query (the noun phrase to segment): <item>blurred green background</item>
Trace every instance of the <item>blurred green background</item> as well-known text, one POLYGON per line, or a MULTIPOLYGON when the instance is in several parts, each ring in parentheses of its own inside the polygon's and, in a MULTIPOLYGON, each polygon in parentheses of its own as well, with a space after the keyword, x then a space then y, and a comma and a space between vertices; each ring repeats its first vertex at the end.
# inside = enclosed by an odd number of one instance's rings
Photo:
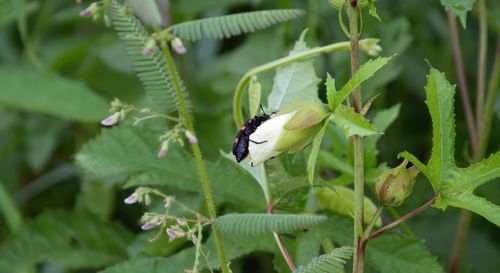
MULTIPOLYGON (((132 232, 139 232, 136 224, 141 209, 123 206, 122 199, 131 192, 109 187, 84 175, 74 163, 74 156, 82 146, 102 130, 99 121, 107 115, 108 103, 115 97, 130 104, 144 106, 146 102, 144 90, 132 70, 122 46, 113 30, 77 14, 90 3, 58 0, 30 1, 0 0, 0 182, 6 194, 13 200, 24 222, 35 217, 50 208, 65 211, 86 211, 123 224, 132 232)), ((232 118, 232 96, 239 79, 251 68, 286 55, 302 31, 308 27, 307 43, 312 47, 347 40, 338 23, 336 10, 325 0, 282 0, 274 1, 252 0, 170 0, 170 15, 173 22, 245 11, 279 8, 299 8, 307 11, 306 15, 294 21, 258 32, 221 41, 207 40, 187 44, 188 54, 175 58, 192 100, 196 125, 204 155, 212 161, 220 157, 220 150, 229 151, 236 131, 232 118)), ((382 23, 365 13, 362 37, 380 37, 384 57, 397 53, 397 58, 363 87, 364 98, 380 92, 373 109, 382 109, 401 102, 401 114, 379 142, 379 161, 397 165, 396 153, 406 149, 425 161, 429 156, 431 137, 430 119, 425 105, 423 88, 430 63, 443 72, 452 83, 457 83, 445 11, 437 0, 413 0, 397 1, 381 0, 376 3, 382 23)), ((498 272, 500 265, 500 230, 480 217, 473 216, 464 256, 462 272, 498 272)), ((409 222, 416 235, 425 239, 429 249, 444 265, 448 261, 458 218, 458 210, 450 209, 445 213, 431 209, 409 222)), ((478 35, 477 8, 468 14, 466 30, 458 25, 469 90, 475 91, 477 69, 478 35)), ((348 52, 319 56, 316 63, 317 73, 323 80, 327 71, 336 77, 338 87, 346 82, 350 74, 348 52)), ((500 29, 500 1, 487 1, 489 36, 487 66, 488 78, 500 29)), ((460 99, 455 100, 457 127, 457 162, 462 166, 466 165, 468 137, 460 99)), ((409 200, 398 211, 404 213, 420 205, 432 195, 429 185, 421 178, 409 200)), ((500 149, 500 100, 497 100, 493 128, 488 149, 491 153, 500 149)), ((497 183, 487 183, 477 193, 500 205, 500 188, 497 183)), ((0 247, 11 235, 4 217, 0 217, 0 247)), ((270 91, 273 74, 269 73, 260 77, 265 93, 270 91)), ((45 265, 42 272, 67 272, 53 271, 45 265)), ((320 83, 321 95, 324 99, 324 87, 320 83)))

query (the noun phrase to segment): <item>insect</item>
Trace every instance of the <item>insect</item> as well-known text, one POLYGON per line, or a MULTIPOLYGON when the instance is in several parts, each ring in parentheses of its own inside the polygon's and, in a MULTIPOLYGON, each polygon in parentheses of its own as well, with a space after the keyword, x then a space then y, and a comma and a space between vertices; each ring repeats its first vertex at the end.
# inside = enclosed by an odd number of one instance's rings
POLYGON ((233 147, 232 151, 237 161, 237 162, 241 162, 244 158, 246 158, 249 152, 249 142, 260 144, 264 143, 267 141, 257 142, 250 139, 250 135, 255 132, 258 127, 264 122, 270 119, 271 117, 265 113, 261 106, 263 114, 254 116, 254 118, 248 119, 239 130, 239 131, 233 142, 233 147))

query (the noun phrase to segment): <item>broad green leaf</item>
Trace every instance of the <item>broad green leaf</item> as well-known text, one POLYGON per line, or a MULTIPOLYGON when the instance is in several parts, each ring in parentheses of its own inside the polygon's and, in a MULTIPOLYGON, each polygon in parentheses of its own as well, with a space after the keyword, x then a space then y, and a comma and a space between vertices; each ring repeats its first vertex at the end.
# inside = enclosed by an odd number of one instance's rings
POLYGON ((102 119, 107 115, 108 103, 102 98, 86 87, 83 83, 61 77, 57 75, 40 72, 26 67, 0 66, 0 82, 2 82, 2 90, 0 93, 0 105, 21 110, 52 115, 61 118, 69 119, 82 122, 96 122, 102 119))
MULTIPOLYGON (((279 160, 270 160, 266 162, 266 167, 267 177, 271 193, 274 208, 288 211, 299 212, 303 212, 304 210, 306 199, 304 197, 310 190, 310 185, 307 178, 303 173, 295 174, 293 172, 293 168, 287 171, 283 163, 279 160)), ((305 159, 304 162, 301 166, 305 166, 305 159)))
POLYGON ((442 192, 449 192, 451 193, 456 192, 467 191, 471 191, 482 184, 498 177, 500 177, 500 151, 479 162, 474 164, 466 168, 460 170, 460 175, 449 181, 445 181, 446 185, 442 192))
POLYGON ((452 206, 469 210, 482 216, 499 227, 500 227, 500 206, 492 203, 486 199, 475 195, 471 192, 462 192, 464 193, 452 194, 443 197, 439 199, 435 206, 439 208, 446 208, 447 205, 452 206))
POLYGON ((466 28, 466 18, 467 12, 472 10, 475 0, 440 0, 442 5, 443 5, 446 10, 450 10, 458 17, 459 17, 461 23, 464 28, 466 28))
POLYGON ((253 79, 250 81, 248 95, 249 93, 249 108, 250 116, 252 117, 254 116, 258 113, 261 102, 261 84, 259 83, 257 79, 253 79))
POLYGON ((353 165, 348 162, 343 158, 340 158, 336 155, 332 153, 322 150, 320 152, 319 150, 318 160, 321 165, 331 168, 343 174, 348 174, 352 177, 354 174, 354 170, 353 165))
POLYGON ((329 106, 330 110, 334 110, 336 105, 335 100, 335 96, 338 91, 336 90, 335 83, 335 79, 328 73, 327 72, 327 77, 325 85, 326 85, 328 106, 329 106))
MULTIPOLYGON (((318 90, 317 85, 320 81, 315 72, 313 59, 297 62, 277 68, 271 92, 268 97, 268 106, 272 109, 281 109, 294 103, 302 101, 320 102, 317 91, 318 90)), ((289 54, 290 55, 294 55, 309 49, 304 41, 305 35, 304 31, 289 54)))
POLYGON ((21 225, 21 215, 10 195, 6 188, 4 186, 2 181, 0 181, 0 211, 11 233, 15 233, 21 225))
POLYGON ((40 263, 47 262, 55 263, 66 268, 80 269, 99 268, 126 260, 128 256, 125 249, 133 236, 121 226, 108 222, 99 221, 92 217, 76 213, 71 214, 60 212, 46 212, 34 220, 27 222, 17 234, 6 241, 0 249, 0 272, 15 272, 40 263))
MULTIPOLYGON (((158 137, 161 133, 145 128, 128 128, 123 125, 115 128, 103 129, 102 133, 84 146, 76 156, 77 164, 87 173, 103 178, 107 183, 123 185, 126 180, 128 186, 168 186, 189 192, 201 192, 201 186, 198 175, 192 170, 196 170, 196 163, 192 155, 185 150, 175 145, 171 145, 167 156, 161 159, 156 156, 159 148, 158 137)), ((243 209, 253 208, 258 209, 264 209, 266 203, 258 186, 253 182, 253 178, 243 171, 234 167, 234 164, 225 159, 215 162, 206 161, 207 172, 217 201, 226 201, 236 205, 243 209), (241 194, 242 190, 246 194, 241 194)))
POLYGON ((455 125, 454 114, 454 100, 455 88, 448 82, 443 73, 431 67, 427 80, 427 84, 425 88, 427 98, 426 102, 431 116, 433 132, 432 146, 432 153, 427 166, 430 176, 429 178, 435 190, 440 190, 443 182, 449 180, 456 170, 454 156, 455 125))
POLYGON ((331 272, 340 273, 344 272, 344 266, 346 262, 352 255, 353 251, 353 247, 342 247, 334 249, 332 252, 313 258, 308 264, 299 267, 292 273, 318 273, 331 272))
MULTIPOLYGON (((354 210, 354 193, 352 189, 346 187, 340 186, 335 186, 333 189, 325 188, 318 190, 316 193, 318 205, 321 209, 325 209, 336 213, 352 217, 354 210)), ((377 208, 375 204, 367 197, 365 195, 364 200, 364 217, 365 224, 368 224, 372 218, 377 208)), ((380 225, 382 220, 378 219, 376 223, 378 227, 380 225)))
POLYGON ((215 223, 216 228, 224 233, 232 233, 243 236, 256 236, 274 232, 281 233, 290 233, 318 225, 326 221, 327 218, 323 216, 313 215, 281 214, 227 214, 218 218, 215 223))
MULTIPOLYGON (((366 253, 366 262, 378 272, 383 273, 443 273, 444 271, 442 267, 435 257, 426 248, 422 240, 408 237, 401 234, 389 231, 372 240, 367 244, 366 253)), ((341 245, 352 245, 353 241, 353 237, 352 220, 344 217, 332 216, 327 223, 321 226, 328 226, 332 237, 335 242, 341 245)))
POLYGON ((366 80, 370 78, 379 70, 383 67, 391 60, 393 56, 389 57, 380 57, 374 60, 371 60, 361 66, 354 76, 345 84, 339 92, 337 92, 334 98, 334 109, 338 107, 350 94, 353 90, 366 80))
POLYGON ((381 132, 375 128, 372 124, 361 115, 357 113, 351 108, 343 107, 338 107, 332 117, 332 121, 343 130, 344 133, 347 139, 348 138, 355 135, 364 136, 368 136, 377 134, 381 134, 381 132))
POLYGON ((314 182, 315 168, 320 147, 321 143, 325 130, 329 125, 330 124, 329 122, 332 116, 330 116, 324 123, 321 129, 320 130, 313 139, 311 151, 308 158, 307 164, 307 168, 308 180, 311 186, 312 186, 314 182))

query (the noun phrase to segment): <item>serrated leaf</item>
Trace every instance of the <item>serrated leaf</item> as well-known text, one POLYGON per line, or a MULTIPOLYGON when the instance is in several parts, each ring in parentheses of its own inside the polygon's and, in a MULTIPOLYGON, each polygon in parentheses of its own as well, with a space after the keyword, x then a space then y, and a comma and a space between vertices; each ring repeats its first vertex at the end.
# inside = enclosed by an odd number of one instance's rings
POLYGON ((107 115, 108 104, 106 100, 96 94, 82 83, 52 74, 40 72, 30 68, 21 66, 17 67, 16 66, 0 66, 0 81, 2 84, 2 90, 0 93, 0 105, 18 110, 28 111, 37 113, 48 114, 57 117, 83 122, 97 122, 107 115))
MULTIPOLYGON (((374 269, 381 273, 443 273, 444 271, 442 267, 435 257, 426 248, 422 240, 408 237, 401 234, 389 231, 372 240, 367 244, 366 253, 366 262, 370 264, 374 269)), ((330 233, 335 242, 341 245, 352 245, 353 241, 353 235, 352 220, 344 217, 332 216, 326 224, 321 226, 328 226, 329 230, 334 230, 330 233)))
POLYGON ((445 209, 447 205, 469 210, 482 216, 499 227, 500 227, 500 206, 492 203, 486 199, 475 195, 471 192, 462 192, 464 193, 452 194, 440 198, 436 204, 436 207, 443 209, 445 209))
POLYGON ((249 108, 250 116, 252 117, 258 114, 259 108, 261 104, 261 86, 260 81, 259 83, 257 79, 252 79, 250 82, 248 90, 249 100, 249 108))
POLYGON ((232 233, 243 236, 256 236, 274 232, 281 233, 290 233, 314 226, 325 222, 327 218, 323 216, 311 215, 281 214, 228 214, 218 218, 215 223, 216 228, 224 233, 232 233))
POLYGON ((308 180, 311 186, 312 186, 314 182, 315 168, 319 151, 321 143, 324 133, 326 129, 329 125, 330 119, 333 117, 331 116, 326 120, 321 128, 314 138, 312 144, 311 152, 310 152, 307 163, 307 169, 308 180))
POLYGON ((168 26, 170 19, 168 16, 169 12, 168 7, 166 1, 162 0, 126 0, 126 3, 131 6, 135 14, 144 22, 151 26, 156 27, 164 27, 168 26))
POLYGON ((338 107, 350 95, 352 91, 362 83, 373 76, 376 72, 385 66, 393 57, 393 56, 389 57, 380 57, 376 59, 372 59, 367 62, 361 66, 354 76, 350 79, 334 97, 334 109, 338 107))
POLYGON ((372 124, 361 115, 357 113, 351 108, 343 107, 338 107, 332 117, 332 121, 343 130, 344 133, 347 139, 348 138, 355 135, 364 136, 368 136, 378 134, 382 134, 372 124))
POLYGON ((458 16, 463 27, 464 28, 466 28, 466 18, 467 12, 472 10, 475 0, 441 0, 441 4, 445 7, 446 10, 450 10, 457 16, 458 16))
POLYGON ((334 110, 335 106, 335 96, 338 91, 336 90, 335 83, 335 79, 328 73, 327 72, 327 77, 325 85, 326 87, 328 105, 330 109, 330 110, 334 110))
POLYGON ((260 30, 279 23, 294 19, 303 15, 304 11, 296 9, 285 9, 281 10, 271 10, 257 11, 233 14, 209 18, 194 20, 173 25, 167 29, 180 38, 192 41, 197 41, 204 37, 214 39, 218 39, 229 38, 233 36, 255 31, 260 30))
MULTIPOLYGON (((316 74, 314 67, 314 59, 310 59, 304 61, 296 62, 277 68, 273 82, 273 86, 271 92, 268 97, 268 107, 278 110, 295 103, 307 101, 312 102, 321 102, 318 97, 317 89, 317 85, 320 81, 316 74)), ((294 55, 309 49, 304 41, 305 33, 304 31, 289 54, 289 56, 294 55)))
MULTIPOLYGON (((332 189, 328 188, 323 188, 317 191, 316 194, 318 205, 320 208, 351 217, 354 213, 354 191, 349 188, 341 186, 336 186, 332 189)), ((369 198, 365 196, 364 199, 364 217, 365 224, 368 224, 374 215, 377 208, 375 204, 369 198)), ((378 227, 381 225, 381 221, 379 218, 376 223, 378 227)))
POLYGON ((125 260, 127 258, 126 247, 132 236, 129 232, 122 227, 111 223, 98 221, 94 218, 76 213, 71 214, 60 212, 47 212, 24 225, 22 230, 5 242, 0 251, 0 272, 13 272, 43 262, 51 262, 67 268, 81 269, 98 268, 125 260))
POLYGON ((426 102, 431 116, 433 129, 432 152, 427 166, 433 188, 439 191, 443 182, 451 178, 456 169, 454 157, 455 124, 454 115, 454 100, 455 88, 446 79, 444 74, 431 67, 427 80, 427 84, 425 88, 427 98, 426 102))
POLYGON ((341 247, 335 249, 331 252, 314 258, 307 264, 296 269, 292 273, 328 273, 333 272, 340 273, 344 272, 344 265, 348 259, 352 256, 353 251, 353 247, 341 247))
POLYGON ((368 0, 369 12, 370 15, 374 17, 380 21, 381 21, 381 20, 377 12, 377 10, 375 6, 375 0, 368 0))

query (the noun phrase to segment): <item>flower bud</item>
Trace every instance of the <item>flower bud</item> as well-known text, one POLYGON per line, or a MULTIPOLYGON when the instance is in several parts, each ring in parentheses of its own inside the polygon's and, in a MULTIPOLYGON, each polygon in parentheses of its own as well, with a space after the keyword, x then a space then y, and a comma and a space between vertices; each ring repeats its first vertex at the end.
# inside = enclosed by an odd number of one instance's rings
POLYGON ((169 142, 167 141, 163 141, 161 145, 161 147, 158 153, 158 158, 162 158, 166 156, 168 152, 168 150, 169 142))
POLYGON ((148 39, 145 46, 144 45, 143 52, 142 52, 144 56, 150 55, 156 48, 156 41, 153 39, 148 39))
POLYGON ((121 119, 121 115, 120 112, 115 112, 115 113, 107 117, 101 121, 101 124, 104 126, 112 126, 116 124, 121 119))
POLYGON ((185 132, 186 139, 187 138, 189 143, 192 144, 196 144, 198 141, 196 137, 191 131, 187 130, 185 132))
POLYGON ((373 38, 367 38, 369 39, 364 39, 359 42, 360 48, 362 50, 367 54, 372 57, 378 56, 381 53, 382 49, 380 45, 377 43, 379 43, 379 39, 373 38))
POLYGON ((406 167, 409 161, 405 160, 399 166, 388 170, 383 173, 378 179, 375 185, 377 194, 380 201, 383 205, 396 207, 401 205, 404 201, 411 193, 416 180, 417 175, 420 171, 414 166, 413 166, 408 169, 406 167))
POLYGON ((138 194, 135 192, 133 193, 125 199, 124 198, 124 203, 127 204, 133 204, 137 202, 138 200, 138 194))
POLYGON ((148 222, 144 224, 141 227, 142 230, 149 230, 153 229, 156 225, 157 224, 150 222, 148 222))
POLYGON ((95 3, 90 4, 87 8, 81 11, 80 11, 79 15, 82 17, 90 17, 94 15, 98 12, 99 7, 98 7, 97 3, 93 2, 95 3))
POLYGON ((326 106, 320 103, 304 102, 300 102, 286 108, 276 116, 262 123, 250 137, 249 150, 249 156, 253 165, 257 165, 285 151, 292 153, 300 150, 310 143, 321 127, 321 122, 328 114, 328 110, 326 106))
POLYGON ((187 51, 186 47, 185 47, 180 38, 176 37, 171 41, 171 45, 174 50, 179 54, 185 54, 187 51))

